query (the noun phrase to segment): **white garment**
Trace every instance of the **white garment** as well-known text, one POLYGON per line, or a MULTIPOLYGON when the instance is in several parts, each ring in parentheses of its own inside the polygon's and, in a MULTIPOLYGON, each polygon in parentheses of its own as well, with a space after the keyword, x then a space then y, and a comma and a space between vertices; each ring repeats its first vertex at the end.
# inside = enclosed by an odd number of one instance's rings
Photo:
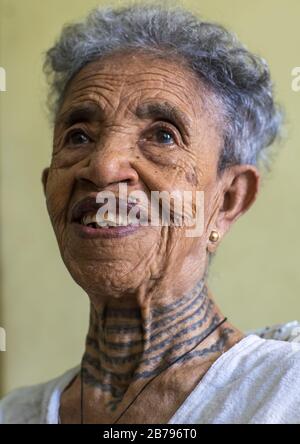
MULTIPOLYGON (((295 423, 300 424, 300 343, 293 343, 270 339, 264 339, 255 334, 249 334, 217 359, 170 420, 168 424, 201 424, 224 423, 242 424, 249 423, 279 423, 284 424, 295 423)), ((79 366, 70 370, 61 376, 49 382, 31 387, 18 389, 7 395, 0 403, 0 423, 27 424, 31 423, 58 424, 58 413, 61 393, 79 371, 79 366)))

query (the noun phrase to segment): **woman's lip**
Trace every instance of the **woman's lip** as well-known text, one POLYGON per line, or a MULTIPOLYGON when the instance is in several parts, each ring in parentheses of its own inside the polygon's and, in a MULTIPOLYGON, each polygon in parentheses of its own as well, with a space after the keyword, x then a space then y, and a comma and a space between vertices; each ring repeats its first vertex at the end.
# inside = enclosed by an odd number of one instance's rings
MULTIPOLYGON (((78 202, 72 207, 71 212, 71 216, 70 221, 73 222, 80 222, 80 221, 85 214, 90 213, 96 213, 103 204, 97 202, 96 196, 87 196, 78 202)), ((129 212, 136 204, 129 202, 123 203, 123 205, 125 205, 127 215, 129 212)), ((118 197, 115 197, 116 201, 120 206, 120 201, 118 197)))
POLYGON ((72 226, 74 227, 75 231, 78 236, 86 239, 107 238, 118 238, 126 236, 131 234, 141 228, 141 225, 132 225, 113 227, 109 228, 104 227, 98 229, 83 225, 73 221, 72 226))

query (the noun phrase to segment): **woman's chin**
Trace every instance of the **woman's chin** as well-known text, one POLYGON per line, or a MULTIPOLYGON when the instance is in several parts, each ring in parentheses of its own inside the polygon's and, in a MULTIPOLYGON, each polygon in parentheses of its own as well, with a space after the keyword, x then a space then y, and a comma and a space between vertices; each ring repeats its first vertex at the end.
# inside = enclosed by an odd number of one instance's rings
POLYGON ((84 263, 64 262, 74 280, 84 291, 90 295, 112 298, 119 299, 124 295, 135 294, 139 288, 145 284, 147 274, 144 269, 142 273, 137 271, 137 266, 138 262, 133 263, 119 260, 116 264, 108 261, 102 261, 97 265, 93 259, 93 264, 84 263))

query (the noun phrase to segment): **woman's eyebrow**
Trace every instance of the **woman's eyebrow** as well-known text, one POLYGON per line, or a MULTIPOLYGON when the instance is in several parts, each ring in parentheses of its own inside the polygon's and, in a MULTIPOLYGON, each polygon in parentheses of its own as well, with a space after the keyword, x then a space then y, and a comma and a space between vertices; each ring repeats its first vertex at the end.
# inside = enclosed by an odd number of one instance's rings
POLYGON ((103 110, 98 106, 94 104, 82 104, 68 110, 64 113, 60 115, 58 119, 64 126, 68 127, 80 122, 88 122, 98 120, 103 117, 103 110))
MULTIPOLYGON (((177 107, 165 101, 163 102, 148 102, 140 104, 137 107, 134 114, 141 119, 162 119, 170 122, 178 126, 188 135, 189 132, 193 124, 189 116, 177 107)), ((91 103, 81 104, 66 111, 57 118, 66 128, 80 122, 89 122, 104 119, 104 112, 99 105, 91 103)))
POLYGON ((181 110, 177 107, 173 105, 168 102, 146 102, 137 106, 135 113, 139 118, 145 119, 149 118, 164 119, 180 126, 183 130, 187 131, 191 130, 192 122, 190 118, 181 110))

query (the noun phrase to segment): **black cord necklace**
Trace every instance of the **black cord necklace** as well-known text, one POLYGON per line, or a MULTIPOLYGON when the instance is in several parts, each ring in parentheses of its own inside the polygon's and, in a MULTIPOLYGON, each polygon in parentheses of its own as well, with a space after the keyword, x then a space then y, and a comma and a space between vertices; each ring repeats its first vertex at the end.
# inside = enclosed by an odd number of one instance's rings
MULTIPOLYGON (((116 424, 120 419, 128 410, 138 397, 153 380, 158 376, 162 374, 165 370, 169 368, 185 356, 192 351, 218 328, 228 319, 226 317, 220 322, 208 333, 193 347, 182 355, 177 358, 170 364, 169 364, 161 371, 146 383, 143 387, 129 404, 126 408, 112 424, 116 424)), ((83 386, 83 367, 81 363, 80 377, 81 385, 80 411, 81 424, 84 424, 83 419, 84 419, 83 415, 84 411, 83 406, 84 395, 83 386)))

